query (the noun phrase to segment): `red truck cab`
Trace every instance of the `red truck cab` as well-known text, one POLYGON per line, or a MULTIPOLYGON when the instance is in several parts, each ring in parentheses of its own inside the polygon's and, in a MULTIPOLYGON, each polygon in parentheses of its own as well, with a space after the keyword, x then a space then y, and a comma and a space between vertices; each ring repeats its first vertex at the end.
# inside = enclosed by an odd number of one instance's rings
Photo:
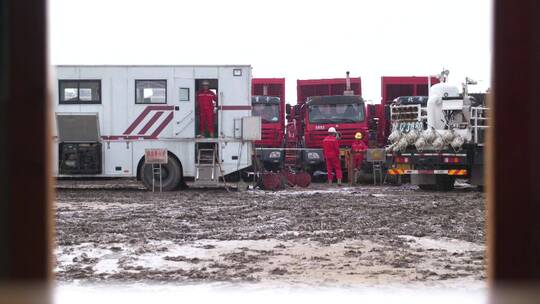
POLYGON ((257 116, 261 116, 262 120, 262 140, 254 142, 257 147, 278 148, 283 146, 285 123, 285 78, 252 78, 252 115, 257 116))
POLYGON ((343 147, 350 147, 354 138, 356 132, 367 132, 367 123, 365 117, 364 101, 361 98, 361 78, 350 78, 350 96, 343 95, 347 88, 347 78, 341 78, 330 79, 300 80, 297 81, 297 91, 298 103, 295 110, 297 118, 296 124, 300 130, 302 138, 303 146, 307 148, 322 148, 322 140, 327 134, 327 129, 334 126, 341 135, 340 145, 343 147), (362 109, 358 108, 361 103, 362 109))
POLYGON ((311 172, 324 168, 324 156, 322 152, 322 141, 328 134, 328 129, 334 126, 340 135, 340 147, 345 148, 351 147, 356 133, 361 131, 367 144, 368 127, 364 102, 361 96, 361 78, 339 78, 331 79, 297 80, 297 89, 298 104, 292 109, 289 121, 294 123, 295 134, 303 150, 301 158, 304 169, 311 172))
POLYGON ((338 131, 340 147, 351 147, 356 133, 360 132, 364 135, 364 139, 367 143, 367 125, 364 101, 359 95, 352 95, 350 96, 324 96, 310 97, 305 104, 304 117, 304 140, 306 148, 322 148, 322 141, 328 134, 328 129, 333 126, 338 131))
POLYGON ((261 161, 266 169, 270 171, 279 170, 282 166, 284 160, 285 154, 281 149, 284 145, 285 123, 285 78, 252 78, 252 116, 261 116, 262 128, 261 140, 255 142, 256 153, 257 159, 261 161))

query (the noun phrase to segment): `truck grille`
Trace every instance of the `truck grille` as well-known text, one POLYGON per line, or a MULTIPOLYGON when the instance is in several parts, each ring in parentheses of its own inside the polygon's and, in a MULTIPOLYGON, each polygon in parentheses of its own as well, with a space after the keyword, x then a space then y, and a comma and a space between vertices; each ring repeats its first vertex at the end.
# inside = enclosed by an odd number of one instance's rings
POLYGON ((264 126, 261 132, 261 139, 262 140, 254 142, 256 146, 265 147, 280 147, 281 145, 281 139, 278 130, 272 128, 270 129, 265 129, 264 126))
MULTIPOLYGON (((354 137, 356 133, 361 130, 355 129, 341 129, 337 129, 341 136, 340 141, 340 146, 348 146, 352 145, 352 141, 354 141, 354 137)), ((317 130, 311 132, 309 137, 310 141, 309 146, 312 147, 322 147, 322 141, 329 133, 325 130, 317 130)), ((364 134, 365 138, 368 134, 364 134)))

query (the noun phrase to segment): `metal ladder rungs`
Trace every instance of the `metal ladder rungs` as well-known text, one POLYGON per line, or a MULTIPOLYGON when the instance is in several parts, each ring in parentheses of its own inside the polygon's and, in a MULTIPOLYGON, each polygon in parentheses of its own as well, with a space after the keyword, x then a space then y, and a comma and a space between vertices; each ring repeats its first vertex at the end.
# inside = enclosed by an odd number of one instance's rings
POLYGON ((214 167, 214 165, 212 164, 198 164, 197 166, 198 168, 202 168, 206 167, 206 168, 210 167, 214 167))

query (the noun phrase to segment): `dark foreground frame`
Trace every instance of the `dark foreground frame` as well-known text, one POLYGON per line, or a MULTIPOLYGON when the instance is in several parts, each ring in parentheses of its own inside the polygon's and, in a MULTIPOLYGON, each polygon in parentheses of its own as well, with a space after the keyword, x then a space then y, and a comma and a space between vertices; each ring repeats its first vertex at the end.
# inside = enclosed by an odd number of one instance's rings
MULTIPOLYGON (((46 45, 46 0, 0 0, 0 286, 16 282, 25 284, 40 283, 45 286, 52 281, 50 256, 52 243, 51 195, 52 191, 49 166, 49 135, 46 45)), ((536 117, 540 117, 540 104, 536 88, 540 82, 540 3, 536 0, 495 0, 493 84, 493 120, 499 128, 492 128, 489 144, 487 175, 489 180, 487 186, 489 276, 491 284, 540 283, 540 187, 536 187, 540 182, 540 158, 536 157, 540 147, 536 117)), ((5 300, 5 293, 0 293, 0 300, 5 300)))

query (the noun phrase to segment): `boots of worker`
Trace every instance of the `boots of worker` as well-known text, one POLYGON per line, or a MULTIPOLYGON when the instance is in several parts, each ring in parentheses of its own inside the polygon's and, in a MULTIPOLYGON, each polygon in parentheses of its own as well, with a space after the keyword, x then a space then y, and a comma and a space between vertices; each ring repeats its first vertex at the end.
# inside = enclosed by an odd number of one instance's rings
POLYGON ((342 185, 341 181, 342 183, 341 179, 339 179, 337 180, 337 184, 340 188, 342 185))
POLYGON ((332 185, 332 181, 329 180, 328 183, 328 185, 332 185))

